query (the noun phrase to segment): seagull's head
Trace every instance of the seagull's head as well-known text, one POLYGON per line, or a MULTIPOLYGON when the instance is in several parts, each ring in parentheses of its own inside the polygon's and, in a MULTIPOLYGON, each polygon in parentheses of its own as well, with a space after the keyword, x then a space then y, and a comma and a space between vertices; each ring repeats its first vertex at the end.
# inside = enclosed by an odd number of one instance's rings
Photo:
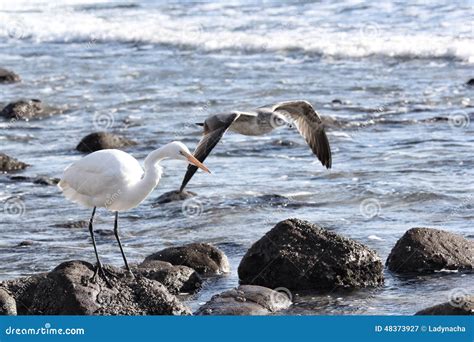
POLYGON ((285 127, 292 127, 292 125, 290 121, 283 114, 276 112, 271 112, 269 118, 269 122, 271 126, 275 129, 285 127))
POLYGON ((210 173, 210 170, 203 164, 199 160, 195 158, 186 146, 181 142, 177 141, 173 141, 166 146, 168 158, 174 159, 183 160, 205 171, 206 172, 210 173))

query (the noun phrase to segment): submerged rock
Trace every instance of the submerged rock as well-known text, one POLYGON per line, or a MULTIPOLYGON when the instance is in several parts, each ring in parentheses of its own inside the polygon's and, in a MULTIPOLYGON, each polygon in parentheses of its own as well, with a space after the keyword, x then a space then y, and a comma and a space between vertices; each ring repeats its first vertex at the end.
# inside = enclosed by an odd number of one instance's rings
POLYGON ((273 290, 265 287, 253 285, 242 285, 237 288, 229 290, 214 296, 206 303, 197 310, 196 315, 265 315, 276 312, 280 310, 288 308, 291 304, 291 299, 287 293, 273 290))
POLYGON ((155 206, 161 204, 163 204, 175 201, 180 201, 188 199, 196 196, 197 194, 193 192, 185 190, 181 191, 175 190, 177 191, 171 191, 164 193, 157 198, 154 204, 155 206))
POLYGON ((80 220, 76 221, 69 221, 67 222, 54 224, 50 225, 51 227, 66 228, 88 228, 89 222, 88 220, 80 220))
POLYGON ((0 152, 0 172, 3 172, 16 171, 24 169, 29 166, 29 165, 18 160, 5 154, 0 152))
POLYGON ((12 295, 5 289, 1 288, 0 289, 0 315, 17 315, 17 311, 16 302, 12 295))
POLYGON ((462 298, 453 299, 449 302, 444 303, 440 304, 418 311, 415 315, 474 315, 474 295, 467 295, 462 298))
POLYGON ((22 120, 28 120, 36 118, 41 118, 55 114, 59 114, 61 111, 44 105, 40 100, 36 99, 31 99, 29 100, 20 100, 9 104, 0 111, 0 117, 3 117, 7 119, 22 120))
POLYGON ((105 132, 96 132, 88 135, 83 138, 77 146, 76 149, 81 152, 89 153, 104 149, 113 149, 131 146, 136 145, 136 142, 119 135, 114 134, 105 132))
POLYGON ((29 182, 40 185, 56 185, 60 182, 58 178, 52 178, 45 176, 37 176, 33 177, 23 176, 10 176, 9 178, 14 181, 27 182, 29 182))
POLYGON ((161 282, 172 294, 189 293, 195 293, 202 287, 202 279, 195 270, 189 267, 180 265, 176 266, 164 261, 154 260, 145 261, 134 269, 134 274, 139 274, 149 279, 151 279, 161 282))
POLYGON ((463 237, 446 231, 430 228, 412 228, 405 233, 397 242, 387 259, 386 264, 391 271, 399 273, 430 273, 442 270, 472 270, 474 266, 474 242, 463 237))
POLYGON ((20 76, 15 73, 12 71, 6 69, 0 68, 0 84, 5 83, 11 83, 20 82, 21 80, 20 76))
POLYGON ((272 288, 283 287, 293 290, 302 290, 306 289, 317 290, 352 289, 383 285, 383 265, 376 252, 353 240, 335 234, 307 221, 296 219, 288 219, 279 223, 247 251, 238 268, 238 272, 241 284, 254 284, 272 288))
POLYGON ((474 86, 474 78, 469 79, 466 83, 466 84, 470 86, 474 86))
POLYGON ((69 261, 61 264, 49 273, 33 277, 14 280, 6 283, 16 302, 23 304, 18 314, 51 315, 175 315, 190 314, 190 310, 185 306, 160 283, 142 276, 131 277, 127 271, 109 266, 106 266, 113 287, 109 288, 101 277, 97 277, 97 283, 90 280, 94 273, 94 266, 84 261, 69 261))
POLYGON ((226 255, 218 248, 206 243, 192 243, 186 245, 166 248, 145 258, 145 261, 158 260, 165 261, 175 265, 182 265, 187 266, 197 271, 201 275, 207 276, 225 273, 229 273, 230 269, 229 263, 226 255))

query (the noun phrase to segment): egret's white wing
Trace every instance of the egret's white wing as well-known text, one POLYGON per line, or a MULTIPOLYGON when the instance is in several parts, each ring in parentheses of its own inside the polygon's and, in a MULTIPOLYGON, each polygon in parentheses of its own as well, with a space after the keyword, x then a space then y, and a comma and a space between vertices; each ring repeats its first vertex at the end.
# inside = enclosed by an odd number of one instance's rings
POLYGON ((66 184, 76 192, 84 196, 94 197, 105 195, 113 195, 123 187, 140 179, 143 174, 143 170, 137 160, 125 152, 117 150, 101 150, 90 154, 66 168, 63 176, 58 186, 63 189, 66 184))

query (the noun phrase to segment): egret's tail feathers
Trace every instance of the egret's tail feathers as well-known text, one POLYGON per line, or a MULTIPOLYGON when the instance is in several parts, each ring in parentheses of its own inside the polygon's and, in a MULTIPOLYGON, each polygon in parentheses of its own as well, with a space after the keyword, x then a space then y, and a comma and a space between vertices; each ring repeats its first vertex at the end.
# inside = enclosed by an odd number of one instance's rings
POLYGON ((69 185, 66 181, 61 180, 58 184, 58 186, 62 191, 65 197, 69 200, 87 207, 93 207, 94 205, 92 199, 88 196, 81 194, 71 187, 69 185))

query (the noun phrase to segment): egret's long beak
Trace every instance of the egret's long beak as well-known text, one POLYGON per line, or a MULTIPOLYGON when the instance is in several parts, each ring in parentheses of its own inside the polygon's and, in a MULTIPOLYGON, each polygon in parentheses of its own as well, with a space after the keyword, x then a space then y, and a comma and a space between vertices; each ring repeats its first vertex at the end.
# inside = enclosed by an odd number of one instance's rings
POLYGON ((211 173, 209 169, 192 155, 192 154, 186 152, 182 152, 182 153, 187 159, 189 163, 194 165, 199 168, 208 173, 211 173))

